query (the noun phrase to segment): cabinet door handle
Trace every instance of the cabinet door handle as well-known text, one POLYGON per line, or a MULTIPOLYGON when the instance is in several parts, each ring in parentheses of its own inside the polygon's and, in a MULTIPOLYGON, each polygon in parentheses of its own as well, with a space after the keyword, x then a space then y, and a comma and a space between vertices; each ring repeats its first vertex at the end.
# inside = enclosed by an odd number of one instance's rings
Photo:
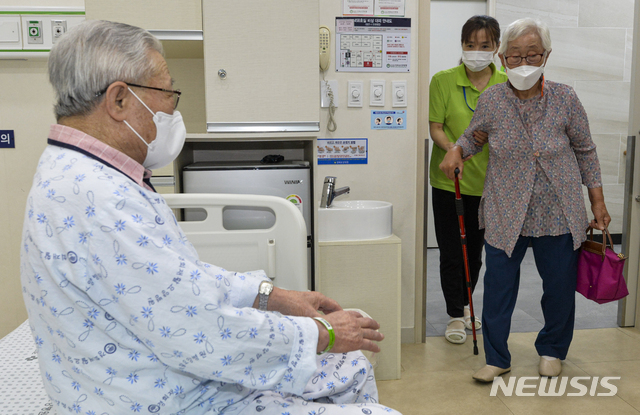
POLYGON ((227 75, 227 73, 224 69, 220 69, 218 72, 218 76, 223 80, 226 79, 227 75))

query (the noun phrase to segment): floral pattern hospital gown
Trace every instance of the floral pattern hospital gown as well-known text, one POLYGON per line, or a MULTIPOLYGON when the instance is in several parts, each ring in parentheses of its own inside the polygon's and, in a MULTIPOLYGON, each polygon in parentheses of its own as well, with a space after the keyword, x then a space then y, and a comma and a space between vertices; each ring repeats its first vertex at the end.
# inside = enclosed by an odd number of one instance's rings
MULTIPOLYGON (((62 137, 78 130, 55 126, 61 140, 51 139, 40 160, 27 203, 21 250, 21 276, 24 296, 46 389, 58 413, 86 414, 173 413, 330 413, 383 413, 395 412, 376 403, 377 393, 370 364, 359 352, 316 356, 317 326, 310 318, 290 317, 251 308, 260 282, 266 278, 262 272, 236 273, 199 261, 195 248, 187 241, 164 199, 86 149, 63 143, 62 137)), ((86 135, 86 140, 102 144, 86 135)))

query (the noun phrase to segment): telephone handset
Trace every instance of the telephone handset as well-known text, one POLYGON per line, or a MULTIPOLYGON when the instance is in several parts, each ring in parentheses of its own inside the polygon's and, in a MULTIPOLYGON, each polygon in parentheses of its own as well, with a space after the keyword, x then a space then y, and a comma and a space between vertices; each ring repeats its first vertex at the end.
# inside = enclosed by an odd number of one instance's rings
POLYGON ((326 26, 319 26, 319 64, 320 70, 324 72, 329 68, 330 62, 330 29, 326 26))

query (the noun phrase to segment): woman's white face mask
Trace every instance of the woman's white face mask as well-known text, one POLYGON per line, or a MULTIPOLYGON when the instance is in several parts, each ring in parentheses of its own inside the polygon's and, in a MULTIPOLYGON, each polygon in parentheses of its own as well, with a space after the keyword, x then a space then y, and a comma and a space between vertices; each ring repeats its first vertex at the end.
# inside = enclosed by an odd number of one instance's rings
POLYGON ((489 66, 493 61, 495 51, 462 51, 462 61, 469 70, 473 72, 479 72, 489 66))
POLYGON ((540 66, 524 65, 511 69, 505 67, 509 81, 517 90, 524 91, 531 89, 537 82, 543 74, 546 62, 546 51, 543 57, 543 64, 540 66))
POLYGON ((153 116, 153 121, 156 127, 156 138, 150 144, 146 142, 138 132, 134 130, 126 120, 123 121, 148 147, 146 156, 142 165, 148 169, 154 169, 161 168, 173 162, 182 150, 186 137, 186 128, 181 115, 179 111, 175 110, 172 115, 162 112, 158 112, 154 114, 146 104, 129 88, 129 90, 147 109, 153 116))

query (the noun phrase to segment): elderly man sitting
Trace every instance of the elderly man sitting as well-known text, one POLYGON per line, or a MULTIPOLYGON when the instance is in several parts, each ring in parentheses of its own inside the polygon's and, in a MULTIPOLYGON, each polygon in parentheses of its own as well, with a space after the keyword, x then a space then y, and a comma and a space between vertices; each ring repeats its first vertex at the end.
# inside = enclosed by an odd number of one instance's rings
POLYGON ((21 280, 31 328, 37 347, 46 390, 59 411, 84 414, 169 413, 362 414, 398 413, 377 403, 377 391, 371 365, 358 350, 380 351, 376 343, 384 338, 376 321, 344 310, 334 301, 318 293, 274 289, 262 272, 239 274, 199 261, 197 252, 182 233, 170 209, 149 183, 150 169, 167 165, 179 154, 187 133, 177 108, 180 92, 172 90, 172 80, 159 41, 143 29, 105 21, 87 21, 64 35, 52 49, 49 61, 49 76, 57 97, 55 112, 59 124, 52 126, 28 197, 21 252, 21 280))

